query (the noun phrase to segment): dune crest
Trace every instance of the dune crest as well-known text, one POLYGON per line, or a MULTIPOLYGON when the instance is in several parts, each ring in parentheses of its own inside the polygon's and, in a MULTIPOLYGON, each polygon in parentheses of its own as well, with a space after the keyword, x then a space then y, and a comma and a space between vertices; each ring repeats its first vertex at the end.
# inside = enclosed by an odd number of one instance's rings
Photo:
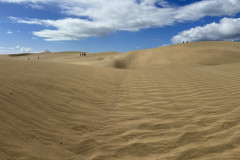
POLYGON ((126 53, 126 56, 122 58, 118 58, 115 62, 122 64, 125 68, 134 69, 138 69, 171 68, 186 68, 193 67, 206 66, 226 64, 240 62, 240 56, 239 52, 240 48, 239 42, 194 42, 192 43, 179 44, 175 45, 162 47, 150 49, 134 51, 126 53))

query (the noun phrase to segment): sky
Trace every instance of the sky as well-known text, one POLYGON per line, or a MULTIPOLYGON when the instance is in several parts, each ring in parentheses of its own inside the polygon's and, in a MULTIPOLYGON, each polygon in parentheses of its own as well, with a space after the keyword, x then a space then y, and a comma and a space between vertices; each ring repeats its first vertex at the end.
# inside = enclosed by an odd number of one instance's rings
POLYGON ((111 51, 124 52, 143 49, 160 47, 162 46, 180 43, 186 41, 240 41, 240 0, 60 0, 0 0, 0 54, 9 54, 31 52, 42 52, 47 49, 52 52, 65 51, 73 51, 98 52, 111 51))

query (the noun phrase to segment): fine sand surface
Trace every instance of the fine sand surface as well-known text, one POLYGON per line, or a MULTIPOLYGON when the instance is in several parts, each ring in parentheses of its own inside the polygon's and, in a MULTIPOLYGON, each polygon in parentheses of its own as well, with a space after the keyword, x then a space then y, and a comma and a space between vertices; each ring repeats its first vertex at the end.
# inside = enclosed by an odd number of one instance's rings
POLYGON ((90 53, 85 57, 79 56, 79 52, 45 53, 16 56, 10 56, 4 55, 0 56, 0 160, 133 160, 221 160, 240 160, 240 42, 194 42, 144 50, 135 51, 124 53, 109 52, 103 53, 90 53))

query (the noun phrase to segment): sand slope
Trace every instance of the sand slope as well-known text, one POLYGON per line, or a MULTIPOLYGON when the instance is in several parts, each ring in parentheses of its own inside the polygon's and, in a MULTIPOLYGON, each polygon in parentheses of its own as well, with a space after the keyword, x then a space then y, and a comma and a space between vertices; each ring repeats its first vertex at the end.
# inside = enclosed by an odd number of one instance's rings
POLYGON ((156 48, 136 51, 128 52, 130 53, 125 53, 124 57, 116 59, 118 63, 122 63, 123 68, 134 69, 142 69, 167 68, 165 69, 174 68, 184 68, 204 66, 211 65, 216 65, 240 62, 240 53, 239 55, 240 46, 238 42, 216 42, 198 42, 182 44, 175 45, 156 48))
POLYGON ((40 60, 36 59, 37 54, 27 55, 31 60, 26 60, 27 56, 14 57, 0 56, 0 160, 14 159, 21 160, 97 160, 114 159, 153 160, 220 159, 239 159, 240 153, 240 43, 232 42, 198 42, 196 43, 182 44, 153 49, 123 53, 110 53, 90 54, 86 57, 81 57, 76 53, 40 54, 40 60))

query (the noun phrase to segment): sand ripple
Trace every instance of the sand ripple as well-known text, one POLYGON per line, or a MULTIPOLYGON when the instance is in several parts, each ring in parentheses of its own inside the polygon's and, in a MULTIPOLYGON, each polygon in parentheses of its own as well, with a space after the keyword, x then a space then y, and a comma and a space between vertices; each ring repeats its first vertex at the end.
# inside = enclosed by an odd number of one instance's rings
POLYGON ((46 62, 9 61, 1 60, 0 67, 0 160, 7 160, 11 159, 24 160, 102 160, 128 159, 135 160, 173 160, 202 159, 206 160, 223 159, 239 159, 240 151, 240 64, 238 63, 192 68, 129 70, 90 67, 46 62))

